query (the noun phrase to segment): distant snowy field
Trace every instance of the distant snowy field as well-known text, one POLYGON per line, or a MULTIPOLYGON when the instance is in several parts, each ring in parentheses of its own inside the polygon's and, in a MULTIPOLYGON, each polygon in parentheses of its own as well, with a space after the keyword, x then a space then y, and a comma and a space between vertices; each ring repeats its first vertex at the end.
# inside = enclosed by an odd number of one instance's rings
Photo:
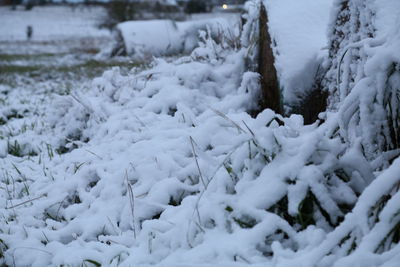
POLYGON ((35 7, 31 10, 27 11, 20 9, 13 11, 8 7, 0 7, 0 41, 21 41, 26 40, 26 29, 29 24, 33 27, 33 41, 42 41, 66 39, 74 38, 103 37, 109 36, 109 31, 103 29, 101 30, 96 27, 104 14, 104 9, 100 7, 77 7, 77 8, 58 6, 48 6, 46 7, 35 7))

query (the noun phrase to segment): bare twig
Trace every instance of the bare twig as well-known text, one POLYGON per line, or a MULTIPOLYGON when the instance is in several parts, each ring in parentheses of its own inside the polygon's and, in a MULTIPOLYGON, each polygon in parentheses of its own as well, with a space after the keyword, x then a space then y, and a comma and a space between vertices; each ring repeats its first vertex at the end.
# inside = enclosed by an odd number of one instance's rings
POLYGON ((246 131, 242 128, 235 122, 220 111, 217 110, 211 107, 210 108, 211 110, 219 116, 223 118, 229 122, 238 129, 239 132, 246 133, 246 131))
POLYGON ((27 200, 21 203, 14 205, 10 207, 6 207, 6 209, 12 209, 25 204, 31 202, 32 202, 39 199, 47 196, 48 195, 44 194, 40 196, 32 199, 27 200))
POLYGON ((255 134, 254 133, 249 127, 243 119, 242 121, 243 123, 249 131, 252 136, 255 137, 255 134))
POLYGON ((136 227, 135 223, 134 208, 134 196, 132 188, 128 180, 128 176, 126 171, 126 180, 127 188, 129 199, 129 200, 131 211, 132 218, 133 222, 133 227, 134 237, 136 240, 136 227))
POLYGON ((101 160, 103 160, 103 158, 95 153, 87 149, 85 149, 86 151, 93 155, 97 157, 101 160))
POLYGON ((195 151, 194 145, 194 141, 192 137, 190 135, 190 139, 192 150, 195 160, 198 170, 201 181, 203 184, 204 188, 206 188, 206 184, 203 177, 198 161, 196 152, 195 151))

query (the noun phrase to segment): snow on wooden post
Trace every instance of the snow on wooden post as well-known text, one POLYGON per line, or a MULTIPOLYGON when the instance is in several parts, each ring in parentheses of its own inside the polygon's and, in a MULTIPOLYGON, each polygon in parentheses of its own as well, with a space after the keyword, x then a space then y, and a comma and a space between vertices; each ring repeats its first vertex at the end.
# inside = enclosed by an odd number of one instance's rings
POLYGON ((261 98, 260 105, 262 109, 268 108, 273 110, 277 113, 281 114, 282 113, 279 84, 277 76, 277 72, 274 63, 274 57, 273 52, 271 46, 271 37, 269 33, 268 24, 268 18, 267 13, 265 7, 263 3, 261 3, 259 23, 260 27, 259 40, 259 54, 258 71, 261 76, 261 98))

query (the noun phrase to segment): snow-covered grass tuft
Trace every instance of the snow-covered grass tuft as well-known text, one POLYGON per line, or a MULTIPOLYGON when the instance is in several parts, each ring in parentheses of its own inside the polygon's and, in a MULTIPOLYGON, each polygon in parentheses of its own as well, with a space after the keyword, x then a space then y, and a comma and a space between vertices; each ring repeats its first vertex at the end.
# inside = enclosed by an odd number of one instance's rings
MULTIPOLYGON (((149 70, 133 69, 131 74, 123 75, 118 68, 106 71, 102 77, 96 78, 89 89, 73 88, 66 94, 51 94, 51 102, 46 98, 47 92, 25 102, 28 112, 22 116, 8 117, 2 129, 13 129, 5 134, 8 139, 1 164, 4 174, 2 182, 2 193, 4 217, 1 238, 7 246, 4 256, 7 264, 40 266, 47 265, 100 263, 106 265, 112 262, 153 262, 171 249, 190 245, 182 239, 171 240, 172 244, 157 241, 161 230, 173 236, 180 228, 172 228, 168 213, 175 212, 182 214, 171 221, 183 218, 179 225, 185 224, 190 220, 193 207, 190 203, 214 180, 209 173, 219 171, 220 160, 232 152, 231 143, 223 139, 235 131, 230 122, 220 116, 238 109, 244 110, 253 100, 254 80, 258 77, 247 72, 245 81, 237 73, 244 73, 244 49, 223 49, 205 34, 203 44, 188 57, 171 62, 157 59, 149 70), (35 127, 28 132, 18 129, 30 121, 36 121, 35 127), (29 143, 35 149, 37 156, 24 154, 29 143), (133 250, 144 251, 143 257, 132 260, 133 250), (31 113, 36 101, 42 101, 36 114, 31 113), (211 140, 208 131, 219 133, 211 140), (235 92, 238 87, 244 87, 240 93, 235 92), (161 255, 159 248, 165 246, 161 255), (204 174, 202 183, 200 173, 204 174)), ((28 93, 19 91, 18 100, 28 93)), ((194 233, 187 231, 184 235, 189 237, 194 233)), ((250 118, 244 112, 239 117, 250 118)))

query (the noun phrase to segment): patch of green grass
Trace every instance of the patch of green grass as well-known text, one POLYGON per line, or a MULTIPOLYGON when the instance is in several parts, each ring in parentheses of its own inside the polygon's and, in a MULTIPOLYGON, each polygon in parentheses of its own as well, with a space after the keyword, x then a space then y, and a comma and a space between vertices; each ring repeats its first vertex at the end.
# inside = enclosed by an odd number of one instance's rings
MULTIPOLYGON (((37 82, 49 81, 57 83, 59 89, 63 89, 58 93, 63 94, 69 94, 72 86, 71 83, 94 78, 100 76, 105 71, 113 67, 120 67, 123 74, 125 74, 131 69, 135 67, 141 68, 145 68, 148 62, 133 62, 128 59, 125 61, 116 61, 111 59, 107 60, 83 59, 71 64, 73 65, 59 64, 54 65, 58 58, 63 57, 67 53, 61 54, 44 53, 36 54, 4 54, 0 53, 0 84, 6 85, 11 88, 15 88, 19 86, 33 85, 37 82), (22 61, 24 64, 17 63, 17 61, 22 61)), ((92 50, 83 52, 92 54, 97 51, 92 50)), ((0 120, 0 124, 5 123, 0 120)))
POLYGON ((40 69, 40 66, 30 66, 12 65, 0 65, 0 73, 3 74, 8 74, 15 73, 19 74, 28 72, 32 72, 36 71, 40 69))
POLYGON ((77 74, 91 78, 95 76, 99 75, 104 71, 112 67, 117 66, 123 68, 130 68, 142 66, 144 64, 139 62, 137 63, 122 62, 104 61, 89 60, 89 61, 82 63, 74 65, 61 66, 57 66, 25 65, 0 65, 0 73, 4 75, 11 74, 27 74, 32 77, 35 76, 40 76, 41 74, 45 74, 70 73, 77 74))
POLYGON ((226 206, 225 210, 230 213, 233 212, 233 208, 230 206, 226 206))
POLYGON ((92 265, 93 267, 93 265, 97 267, 101 267, 102 265, 98 262, 94 260, 90 259, 87 259, 83 261, 82 266, 88 266, 92 265), (91 265, 88 265, 89 264, 91 265))
POLYGON ((254 227, 257 223, 258 222, 254 219, 246 215, 244 215, 239 218, 234 217, 233 219, 241 228, 250 229, 254 227))
POLYGON ((63 54, 45 53, 41 53, 39 54, 0 54, 0 62, 2 61, 6 61, 25 60, 34 60, 39 58, 48 57, 59 56, 63 54))
POLYGON ((21 157, 23 156, 22 154, 22 150, 20 145, 17 141, 16 139, 14 142, 14 144, 9 142, 7 143, 8 149, 8 154, 10 154, 17 157, 21 157))
POLYGON ((28 152, 30 153, 23 153, 23 146, 20 145, 16 139, 14 142, 15 143, 9 142, 7 144, 7 148, 8 154, 12 155, 16 157, 31 156, 37 156, 37 153, 34 151, 32 150, 28 152))
POLYGON ((101 72, 116 66, 124 68, 131 68, 141 66, 144 64, 142 63, 132 63, 126 62, 104 61, 90 60, 83 63, 75 65, 69 66, 60 66, 55 68, 56 71, 61 72, 84 73, 88 76, 92 76, 101 74, 101 72))
POLYGON ((25 117, 16 110, 14 109, 13 108, 9 114, 7 114, 6 118, 7 116, 7 120, 16 119, 20 119, 25 117))

